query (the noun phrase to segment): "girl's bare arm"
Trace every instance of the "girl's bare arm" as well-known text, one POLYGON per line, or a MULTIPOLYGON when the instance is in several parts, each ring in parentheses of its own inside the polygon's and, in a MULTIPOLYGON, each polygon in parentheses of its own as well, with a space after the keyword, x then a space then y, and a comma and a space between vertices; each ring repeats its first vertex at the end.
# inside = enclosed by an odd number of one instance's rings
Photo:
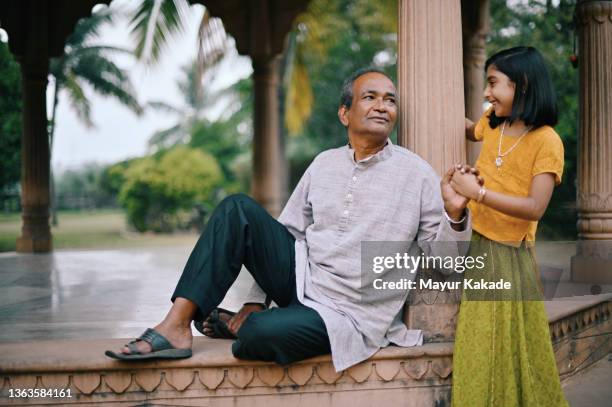
MULTIPOLYGON (((551 173, 543 173, 533 177, 530 188, 528 197, 517 197, 508 195, 487 189, 484 198, 481 203, 505 214, 522 219, 533 221, 538 221, 543 216, 550 201, 555 184, 555 176, 551 173)), ((469 174, 462 174, 456 171, 451 182, 451 186, 460 194, 474 200, 478 200, 478 193, 481 187, 469 174)))

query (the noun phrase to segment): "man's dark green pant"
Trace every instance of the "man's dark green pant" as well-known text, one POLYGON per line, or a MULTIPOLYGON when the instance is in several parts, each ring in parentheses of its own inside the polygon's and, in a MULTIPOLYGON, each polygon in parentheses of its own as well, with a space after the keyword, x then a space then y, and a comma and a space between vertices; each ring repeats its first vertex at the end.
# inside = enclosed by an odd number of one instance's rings
POLYGON ((250 314, 237 333, 237 340, 233 343, 232 352, 236 358, 270 361, 285 364, 330 352, 329 338, 323 321, 316 311, 300 303, 296 294, 294 238, 285 227, 268 214, 259 204, 245 194, 235 194, 224 199, 215 210, 189 258, 172 298, 182 297, 192 301, 198 305, 197 320, 203 320, 222 300, 244 265, 262 289, 279 307, 250 314))

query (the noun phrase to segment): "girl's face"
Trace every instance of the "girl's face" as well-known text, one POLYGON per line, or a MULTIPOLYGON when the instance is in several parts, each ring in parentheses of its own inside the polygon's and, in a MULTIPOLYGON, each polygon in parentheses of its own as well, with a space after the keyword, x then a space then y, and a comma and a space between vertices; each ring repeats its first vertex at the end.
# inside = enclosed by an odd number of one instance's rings
POLYGON ((487 84, 484 93, 485 98, 492 106, 497 117, 507 117, 511 115, 513 102, 515 91, 515 84, 503 73, 497 70, 494 65, 490 65, 486 72, 486 80, 487 84))

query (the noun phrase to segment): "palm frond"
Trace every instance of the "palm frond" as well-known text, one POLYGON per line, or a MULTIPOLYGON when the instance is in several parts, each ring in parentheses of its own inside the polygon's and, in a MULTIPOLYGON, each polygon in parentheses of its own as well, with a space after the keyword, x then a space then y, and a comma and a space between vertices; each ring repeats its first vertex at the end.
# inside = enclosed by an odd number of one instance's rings
POLYGON ((198 99, 202 98, 201 92, 203 92, 201 84, 205 73, 209 68, 217 64, 223 57, 227 50, 228 43, 227 36, 222 21, 218 18, 212 18, 206 9, 199 24, 197 42, 197 70, 194 82, 201 85, 196 90, 198 99))
POLYGON ((153 64, 158 62, 162 51, 167 45, 171 37, 184 30, 185 11, 188 6, 185 0, 143 0, 137 8, 133 17, 130 22, 131 32, 136 41, 136 46, 134 52, 137 58, 148 64, 153 64))
POLYGON ((110 7, 104 7, 95 12, 89 17, 80 19, 78 23, 77 23, 73 32, 67 39, 65 44, 66 48, 70 48, 84 44, 89 40, 96 38, 99 34, 100 28, 105 24, 112 23, 115 17, 115 13, 110 7))
POLYGON ((100 45, 87 45, 89 46, 75 48, 71 54, 78 55, 85 53, 91 53, 95 54, 100 53, 112 53, 121 54, 133 56, 133 51, 129 49, 114 46, 100 45))
POLYGON ((148 142, 149 147, 163 148, 168 147, 175 144, 180 141, 183 141, 185 134, 181 125, 177 124, 167 129, 155 132, 151 137, 148 142))
POLYGON ((72 69, 72 73, 81 80, 85 81, 99 93, 103 95, 114 97, 127 107, 137 114, 142 114, 142 108, 134 96, 134 90, 127 74, 110 60, 99 54, 86 54, 81 57, 72 69))
POLYGON ((66 75, 62 88, 66 91, 71 102, 71 104, 77 115, 89 129, 95 126, 91 118, 91 109, 90 102, 87 98, 81 86, 73 73, 66 75))
POLYGON ((155 110, 158 111, 180 115, 182 114, 182 111, 178 108, 167 103, 162 101, 151 101, 146 104, 145 108, 150 108, 155 110))

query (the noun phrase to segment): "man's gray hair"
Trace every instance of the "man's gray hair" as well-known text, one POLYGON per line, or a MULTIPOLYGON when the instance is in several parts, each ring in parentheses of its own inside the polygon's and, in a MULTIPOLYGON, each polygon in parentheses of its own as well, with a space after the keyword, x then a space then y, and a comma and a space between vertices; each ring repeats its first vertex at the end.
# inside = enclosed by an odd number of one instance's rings
POLYGON ((392 78, 380 69, 372 67, 365 67, 367 68, 362 68, 354 72, 349 78, 344 81, 341 92, 340 106, 344 106, 349 110, 352 104, 353 94, 353 86, 355 81, 360 77, 366 74, 371 73, 378 73, 383 75, 393 82, 392 78))

